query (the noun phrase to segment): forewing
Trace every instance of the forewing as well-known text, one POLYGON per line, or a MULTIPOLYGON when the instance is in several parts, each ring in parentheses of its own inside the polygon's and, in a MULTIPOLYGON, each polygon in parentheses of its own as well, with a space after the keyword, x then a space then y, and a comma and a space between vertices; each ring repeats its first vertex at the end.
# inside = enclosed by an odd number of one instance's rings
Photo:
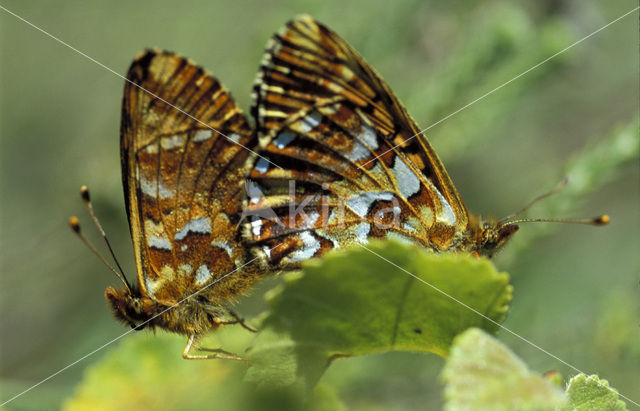
POLYGON ((123 100, 121 132, 121 156, 126 205, 134 247, 139 284, 142 293, 166 305, 171 305, 219 277, 237 268, 243 258, 244 252, 238 243, 237 222, 231 221, 238 213, 242 182, 246 172, 244 168, 249 151, 245 147, 255 146, 255 138, 244 116, 219 81, 189 60, 168 52, 148 50, 136 58, 128 71, 123 100))
POLYGON ((426 139, 416 135, 420 131, 381 77, 348 45, 334 33, 308 16, 301 16, 291 22, 269 42, 254 89, 252 111, 261 139, 262 155, 285 169, 281 170, 258 158, 251 173, 255 186, 247 201, 248 209, 256 211, 271 207, 276 210, 277 219, 262 215, 254 216, 247 226, 245 236, 258 245, 271 264, 283 266, 317 255, 327 249, 374 237, 393 236, 415 240, 435 249, 450 248, 458 231, 466 229, 468 222, 467 212, 445 169, 426 139), (297 179, 296 195, 288 195, 287 179, 297 179), (300 204, 309 212, 298 215, 300 204), (292 199, 297 207, 289 207, 292 199))

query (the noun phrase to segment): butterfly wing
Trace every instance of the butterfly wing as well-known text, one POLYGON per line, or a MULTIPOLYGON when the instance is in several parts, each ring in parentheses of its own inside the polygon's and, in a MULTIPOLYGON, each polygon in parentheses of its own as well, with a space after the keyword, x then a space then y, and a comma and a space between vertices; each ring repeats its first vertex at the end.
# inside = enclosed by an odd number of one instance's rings
MULTIPOLYGON (((255 137, 243 114, 217 79, 190 61, 172 53, 148 50, 136 58, 128 71, 123 100, 121 131, 122 171, 126 205, 134 247, 139 285, 142 293, 165 305, 171 305, 239 266, 244 254, 236 235, 236 222, 231 221, 233 216, 238 214, 240 189, 245 175, 244 167, 249 151, 242 147, 255 146, 255 137)), ((231 276, 223 282, 231 290, 239 276, 231 276)), ((215 297, 213 290, 206 290, 211 298, 215 297)))
POLYGON ((429 247, 439 250, 453 247, 457 233, 466 229, 469 221, 467 211, 445 169, 427 140, 418 135, 419 129, 381 77, 345 42, 333 32, 308 16, 300 16, 285 26, 269 43, 254 87, 252 111, 261 140, 262 155, 285 169, 278 169, 257 157, 251 175, 254 184, 245 204, 254 215, 246 226, 245 236, 256 244, 270 264, 283 266, 319 254, 330 248, 365 241, 369 237, 394 236, 418 241, 429 247), (285 182, 290 179, 297 180, 296 194, 290 197, 285 182), (259 211, 268 207, 276 209, 277 220, 259 211), (301 204, 308 211, 298 216, 301 204))

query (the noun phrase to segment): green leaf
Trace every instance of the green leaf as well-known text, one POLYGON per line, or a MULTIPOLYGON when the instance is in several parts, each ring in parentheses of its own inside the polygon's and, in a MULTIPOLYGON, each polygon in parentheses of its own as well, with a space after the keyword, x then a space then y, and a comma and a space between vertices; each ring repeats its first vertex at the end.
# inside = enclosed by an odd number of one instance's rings
POLYGON ((446 410, 486 409, 499 410, 525 410, 552 409, 565 401, 565 396, 561 390, 541 376, 530 371, 526 365, 503 344, 479 329, 472 329, 463 333, 455 339, 449 358, 442 373, 442 379, 446 382, 445 392, 446 410))
POLYGON ((608 410, 622 411, 627 409, 625 403, 621 400, 619 400, 617 391, 610 387, 607 381, 595 375, 587 376, 584 374, 578 374, 571 379, 567 388, 567 392, 569 396, 569 400, 566 406, 559 408, 560 411, 578 410, 581 411, 591 410, 596 411, 610 411, 608 410))
POLYGON ((391 241, 387 242, 373 242, 365 248, 360 247, 331 253, 322 259, 306 261, 301 272, 289 275, 287 283, 270 297, 271 311, 248 354, 252 364, 247 373, 247 380, 279 386, 292 386, 307 389, 313 387, 331 361, 337 358, 396 350, 431 352, 445 357, 455 335, 470 327, 480 327, 493 332, 498 326, 461 304, 462 303, 498 323, 503 320, 507 312, 512 290, 506 273, 499 273, 489 261, 468 256, 455 254, 437 255, 419 247, 391 241), (446 296, 435 288, 451 296, 446 296))
MULTIPOLYGON (((76 387, 76 391, 64 404, 64 410, 88 410, 138 409, 151 410, 182 409, 206 409, 239 410, 255 409, 268 410, 341 410, 345 407, 329 387, 320 384, 307 400, 304 394, 288 390, 256 389, 255 385, 242 381, 246 365, 238 361, 220 360, 183 360, 180 354, 186 341, 184 337, 162 333, 155 335, 148 333, 140 333, 126 337, 101 360, 88 368, 82 382, 76 387)), ((226 349, 237 349, 251 339, 251 335, 239 327, 225 327, 203 342, 204 347, 215 347, 222 346, 226 349)))

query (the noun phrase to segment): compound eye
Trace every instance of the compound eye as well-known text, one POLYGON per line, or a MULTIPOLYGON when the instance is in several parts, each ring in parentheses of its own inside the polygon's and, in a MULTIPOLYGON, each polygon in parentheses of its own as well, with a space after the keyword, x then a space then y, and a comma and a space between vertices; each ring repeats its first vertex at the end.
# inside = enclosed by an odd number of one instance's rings
POLYGON ((485 229, 489 229, 491 226, 492 225, 488 222, 484 222, 483 224, 483 228, 485 229))

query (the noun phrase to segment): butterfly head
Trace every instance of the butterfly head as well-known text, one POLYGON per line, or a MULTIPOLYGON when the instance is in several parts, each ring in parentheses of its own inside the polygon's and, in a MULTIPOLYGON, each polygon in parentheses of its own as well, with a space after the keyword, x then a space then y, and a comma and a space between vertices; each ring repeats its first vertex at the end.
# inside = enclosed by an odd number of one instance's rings
POLYGON ((504 245, 515 232, 519 230, 519 226, 515 224, 505 223, 488 220, 481 223, 476 239, 476 249, 473 251, 482 256, 490 257, 504 245))
POLYGON ((105 297, 113 309, 116 318, 128 324, 133 328, 137 330, 143 329, 150 324, 150 320, 156 317, 154 314, 158 311, 154 302, 147 298, 142 298, 140 291, 129 283, 117 259, 102 227, 93 210, 88 188, 86 186, 82 186, 80 191, 83 202, 102 236, 118 269, 113 268, 90 242, 86 238, 82 233, 78 218, 74 216, 70 217, 69 224, 73 231, 85 244, 116 276, 123 284, 124 288, 116 289, 112 287, 108 287, 105 292, 105 297))
POLYGON ((153 325, 149 320, 154 318, 156 304, 147 298, 143 298, 137 290, 133 289, 131 290, 126 288, 116 289, 112 287, 108 287, 105 292, 105 298, 110 304, 116 318, 123 322, 128 324, 134 329, 139 330, 149 325, 153 325))

